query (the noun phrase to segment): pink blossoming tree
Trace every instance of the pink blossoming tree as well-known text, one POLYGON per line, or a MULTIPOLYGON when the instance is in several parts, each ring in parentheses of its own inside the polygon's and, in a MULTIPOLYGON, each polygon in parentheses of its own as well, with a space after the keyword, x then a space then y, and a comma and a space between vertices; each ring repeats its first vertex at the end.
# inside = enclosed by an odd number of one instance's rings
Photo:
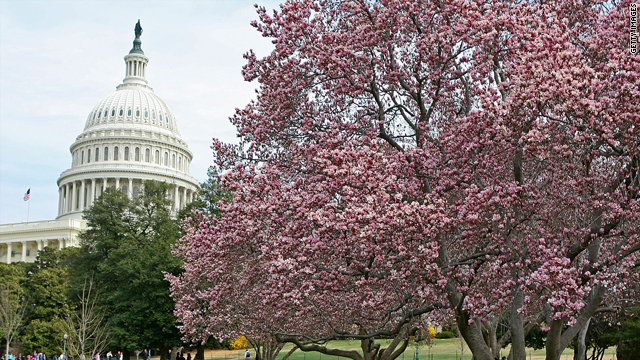
MULTIPOLYGON (((242 142, 236 146, 213 141, 219 170, 229 170, 221 181, 233 195, 233 202, 221 205, 220 219, 194 218, 175 253, 185 259, 184 274, 171 280, 185 336, 268 332, 303 349, 338 354, 316 343, 342 336, 361 337, 364 355, 393 359, 429 312, 444 305, 450 310, 475 359, 492 360, 503 341, 512 340, 512 359, 525 359, 524 335, 535 325, 543 325, 547 333, 547 359, 555 360, 597 312, 613 309, 617 294, 627 290, 629 282, 637 280, 640 218, 640 88, 637 61, 628 50, 628 1, 487 2, 483 1, 331 1, 289 0, 273 15, 258 7, 260 20, 253 25, 274 42, 275 50, 263 60, 248 52, 244 78, 260 82, 258 97, 232 118, 242 142), (495 318, 508 312, 511 329, 502 339, 495 338, 495 318), (396 340, 384 351, 372 341, 378 335, 392 335, 396 340)), ((339 354, 359 360, 356 354, 339 354)))

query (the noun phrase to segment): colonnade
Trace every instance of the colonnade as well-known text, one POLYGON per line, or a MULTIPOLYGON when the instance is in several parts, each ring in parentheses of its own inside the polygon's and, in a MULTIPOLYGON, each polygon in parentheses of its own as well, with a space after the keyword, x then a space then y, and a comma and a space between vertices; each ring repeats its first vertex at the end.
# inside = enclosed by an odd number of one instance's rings
MULTIPOLYGON (((65 238, 58 238, 56 239, 26 240, 22 241, 11 241, 1 244, 0 245, 5 245, 6 263, 8 264, 19 261, 26 262, 27 260, 27 256, 32 257, 37 256, 37 252, 50 245, 50 241, 57 241, 57 250, 60 250, 69 246, 73 246, 70 240, 65 238), (28 248, 29 243, 35 243, 35 253, 27 255, 28 248), (20 254, 19 259, 16 255, 18 250, 20 250, 20 254)), ((2 251, 0 249, 0 256, 4 255, 2 251)))
MULTIPOLYGON (((105 177, 79 180, 67 182, 59 186, 59 194, 58 215, 61 216, 68 213, 82 211, 92 206, 94 201, 103 193, 108 186, 117 189, 123 190, 128 197, 132 199, 136 199, 142 189, 142 183, 147 179, 131 178, 123 178, 117 177, 111 178, 105 177)), ((172 202, 172 214, 176 213, 194 200, 195 193, 195 189, 175 184, 174 183, 170 194, 172 202)))

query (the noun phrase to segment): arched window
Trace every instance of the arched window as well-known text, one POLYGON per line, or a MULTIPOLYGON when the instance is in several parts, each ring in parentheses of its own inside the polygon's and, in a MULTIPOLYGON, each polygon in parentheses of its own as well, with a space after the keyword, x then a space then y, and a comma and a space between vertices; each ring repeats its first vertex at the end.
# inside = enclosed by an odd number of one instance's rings
POLYGON ((176 167, 176 157, 174 153, 172 156, 172 160, 171 167, 174 168, 176 167))
POLYGON ((139 117, 140 115, 140 110, 138 109, 136 109, 136 117, 139 117))
POLYGON ((106 161, 108 161, 108 147, 105 147, 104 150, 103 160, 106 161))
POLYGON ((90 163, 91 159, 91 149, 88 149, 87 152, 87 163, 90 163))
POLYGON ((164 154, 164 165, 167 166, 168 166, 168 154, 166 151, 164 154))
POLYGON ((136 201, 137 201, 139 193, 138 187, 136 186, 134 186, 133 189, 133 200, 136 201))
POLYGON ((131 116, 132 113, 131 109, 128 109, 127 116, 131 116))
POLYGON ((115 146, 114 148, 114 152, 113 159, 114 161, 118 161, 119 159, 119 150, 118 146, 115 146))
POLYGON ((148 118, 148 111, 146 108, 144 112, 144 117, 147 118, 148 118))
POLYGON ((124 160, 127 161, 129 160, 129 148, 127 147, 125 147, 124 152, 124 160))
POLYGON ((105 109, 104 113, 104 117, 106 117, 108 112, 109 111, 105 109))
POLYGON ((155 153, 155 163, 158 164, 159 164, 160 160, 159 150, 156 150, 155 153))
POLYGON ((136 147, 135 150, 135 161, 140 161, 140 151, 139 147, 136 147))
POLYGON ((120 109, 119 111, 119 115, 120 117, 123 116, 123 109, 120 109))
POLYGON ((111 115, 112 117, 115 116, 115 109, 112 109, 111 115))
POLYGON ((99 148, 96 148, 95 151, 95 162, 98 162, 99 160, 99 148))
POLYGON ((124 185, 121 187, 123 194, 128 195, 128 187, 125 185, 124 185))
POLYGON ((178 170, 182 170, 182 157, 179 157, 178 162, 178 170))
POLYGON ((81 164, 85 163, 84 162, 84 149, 81 153, 81 164))
POLYGON ((146 148, 148 149, 145 149, 145 162, 149 163, 150 161, 150 149, 146 148))

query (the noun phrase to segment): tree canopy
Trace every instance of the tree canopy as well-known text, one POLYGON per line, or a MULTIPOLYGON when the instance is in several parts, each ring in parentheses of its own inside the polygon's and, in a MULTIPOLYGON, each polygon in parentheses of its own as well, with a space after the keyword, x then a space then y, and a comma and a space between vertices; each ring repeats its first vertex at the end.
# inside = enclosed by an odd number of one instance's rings
POLYGON ((234 199, 220 206, 221 216, 210 223, 196 217, 176 252, 184 261, 184 274, 171 280, 180 320, 195 327, 210 322, 203 334, 235 333, 239 323, 256 323, 308 341, 359 332, 372 336, 391 329, 400 318, 422 308, 442 306, 452 313, 475 359, 490 360, 498 345, 510 338, 513 359, 525 360, 525 335, 538 324, 546 333, 546 359, 556 360, 594 314, 611 306, 630 281, 637 281, 640 244, 640 141, 640 74, 629 50, 627 10, 631 1, 447 1, 334 1, 288 0, 272 15, 260 6, 255 28, 274 43, 275 49, 263 59, 247 52, 244 79, 260 82, 257 98, 230 118, 238 130, 239 146, 214 140, 213 150, 223 186, 234 199), (487 340, 492 317, 509 312, 509 329, 500 340, 487 340), (239 316, 219 318, 211 314, 220 309, 239 316), (284 312, 291 319, 286 325, 275 322, 284 312), (347 331, 347 324, 361 328, 347 331))
POLYGON ((146 180, 142 193, 136 201, 130 199, 119 190, 107 189, 85 213, 89 229, 81 235, 81 246, 77 254, 69 259, 72 271, 73 291, 79 294, 89 275, 100 286, 96 288, 99 307, 105 314, 113 343, 128 351, 145 348, 164 349, 182 344, 173 313, 174 304, 169 294, 169 284, 164 279, 164 273, 178 274, 181 261, 171 255, 170 246, 179 238, 179 226, 169 215, 170 202, 168 194, 171 185, 146 180))

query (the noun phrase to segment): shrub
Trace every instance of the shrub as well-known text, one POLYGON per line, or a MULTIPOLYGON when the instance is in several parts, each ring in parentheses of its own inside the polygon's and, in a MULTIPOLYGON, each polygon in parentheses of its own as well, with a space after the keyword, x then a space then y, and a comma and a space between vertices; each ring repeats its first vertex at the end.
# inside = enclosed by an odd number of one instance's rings
POLYGON ((454 336, 454 334, 452 332, 448 331, 442 331, 436 335, 436 338, 441 339, 446 339, 453 338, 454 336))
POLYGON ((247 339, 243 336, 239 336, 239 337, 232 340, 229 346, 231 350, 235 350, 244 349, 248 348, 249 346, 247 339))

